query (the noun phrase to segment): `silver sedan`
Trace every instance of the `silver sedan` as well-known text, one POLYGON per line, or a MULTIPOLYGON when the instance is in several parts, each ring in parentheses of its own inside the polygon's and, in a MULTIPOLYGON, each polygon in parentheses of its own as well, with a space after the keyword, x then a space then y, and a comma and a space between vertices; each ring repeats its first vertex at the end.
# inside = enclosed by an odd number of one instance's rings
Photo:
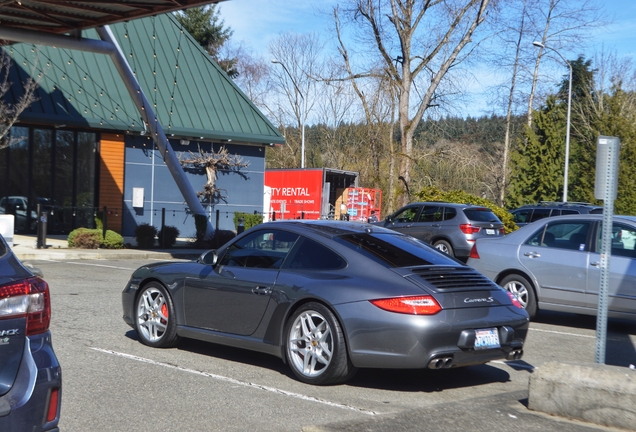
MULTIPOLYGON (((479 239, 473 249, 467 264, 488 277, 515 295, 524 306, 532 319, 540 309, 592 315, 596 315, 600 280, 600 255, 602 235, 602 215, 570 215, 542 219, 504 237, 479 239)), ((610 267, 609 317, 636 320, 636 216, 614 216, 613 222, 610 267)))

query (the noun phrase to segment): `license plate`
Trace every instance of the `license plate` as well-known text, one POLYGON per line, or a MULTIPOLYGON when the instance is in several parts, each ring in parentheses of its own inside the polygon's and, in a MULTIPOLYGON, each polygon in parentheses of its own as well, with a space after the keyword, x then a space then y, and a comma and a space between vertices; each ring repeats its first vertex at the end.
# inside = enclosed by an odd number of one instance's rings
POLYGON ((493 229, 486 229, 486 234, 489 235, 495 235, 495 230, 493 229))
POLYGON ((476 335, 475 344, 475 350, 498 348, 500 347, 500 345, 497 328, 492 328, 490 329, 480 329, 475 331, 476 335))

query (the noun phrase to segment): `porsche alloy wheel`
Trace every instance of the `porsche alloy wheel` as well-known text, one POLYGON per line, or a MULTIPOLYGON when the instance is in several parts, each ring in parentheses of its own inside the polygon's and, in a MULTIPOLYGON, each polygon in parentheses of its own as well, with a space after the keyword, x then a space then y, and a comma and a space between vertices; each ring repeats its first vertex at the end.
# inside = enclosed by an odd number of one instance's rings
POLYGON ((310 303, 298 309, 289 321, 287 332, 287 356, 292 369, 296 376, 303 382, 322 385, 339 383, 347 380, 355 373, 355 369, 348 359, 344 338, 341 328, 332 312, 320 303, 310 303))
POLYGON ((136 328, 142 342, 147 345, 155 347, 166 347, 173 346, 178 340, 176 333, 176 325, 174 318, 174 308, 172 300, 164 287, 156 282, 152 282, 144 286, 137 299, 136 308, 136 328))

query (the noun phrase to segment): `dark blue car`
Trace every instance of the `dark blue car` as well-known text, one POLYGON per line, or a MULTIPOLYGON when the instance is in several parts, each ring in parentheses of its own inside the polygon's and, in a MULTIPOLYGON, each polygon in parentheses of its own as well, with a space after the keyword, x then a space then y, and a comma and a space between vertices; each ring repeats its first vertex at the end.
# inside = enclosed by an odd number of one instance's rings
POLYGON ((0 431, 58 431, 61 400, 61 368, 52 348, 51 335, 49 328, 51 313, 49 286, 44 280, 34 274, 17 259, 0 235, 0 431))

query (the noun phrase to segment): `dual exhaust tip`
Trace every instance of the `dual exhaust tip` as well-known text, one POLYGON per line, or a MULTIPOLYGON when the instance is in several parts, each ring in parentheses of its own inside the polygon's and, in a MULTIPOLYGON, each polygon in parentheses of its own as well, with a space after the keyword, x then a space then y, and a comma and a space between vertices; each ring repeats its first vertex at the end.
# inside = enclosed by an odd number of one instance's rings
POLYGON ((445 357, 438 357, 431 360, 428 366, 429 369, 436 369, 449 368, 452 366, 453 362, 453 357, 451 356, 447 356, 445 357))
POLYGON ((512 350, 507 356, 506 359, 510 361, 513 360, 520 360, 523 355, 523 350, 521 349, 514 349, 516 350, 512 350))

